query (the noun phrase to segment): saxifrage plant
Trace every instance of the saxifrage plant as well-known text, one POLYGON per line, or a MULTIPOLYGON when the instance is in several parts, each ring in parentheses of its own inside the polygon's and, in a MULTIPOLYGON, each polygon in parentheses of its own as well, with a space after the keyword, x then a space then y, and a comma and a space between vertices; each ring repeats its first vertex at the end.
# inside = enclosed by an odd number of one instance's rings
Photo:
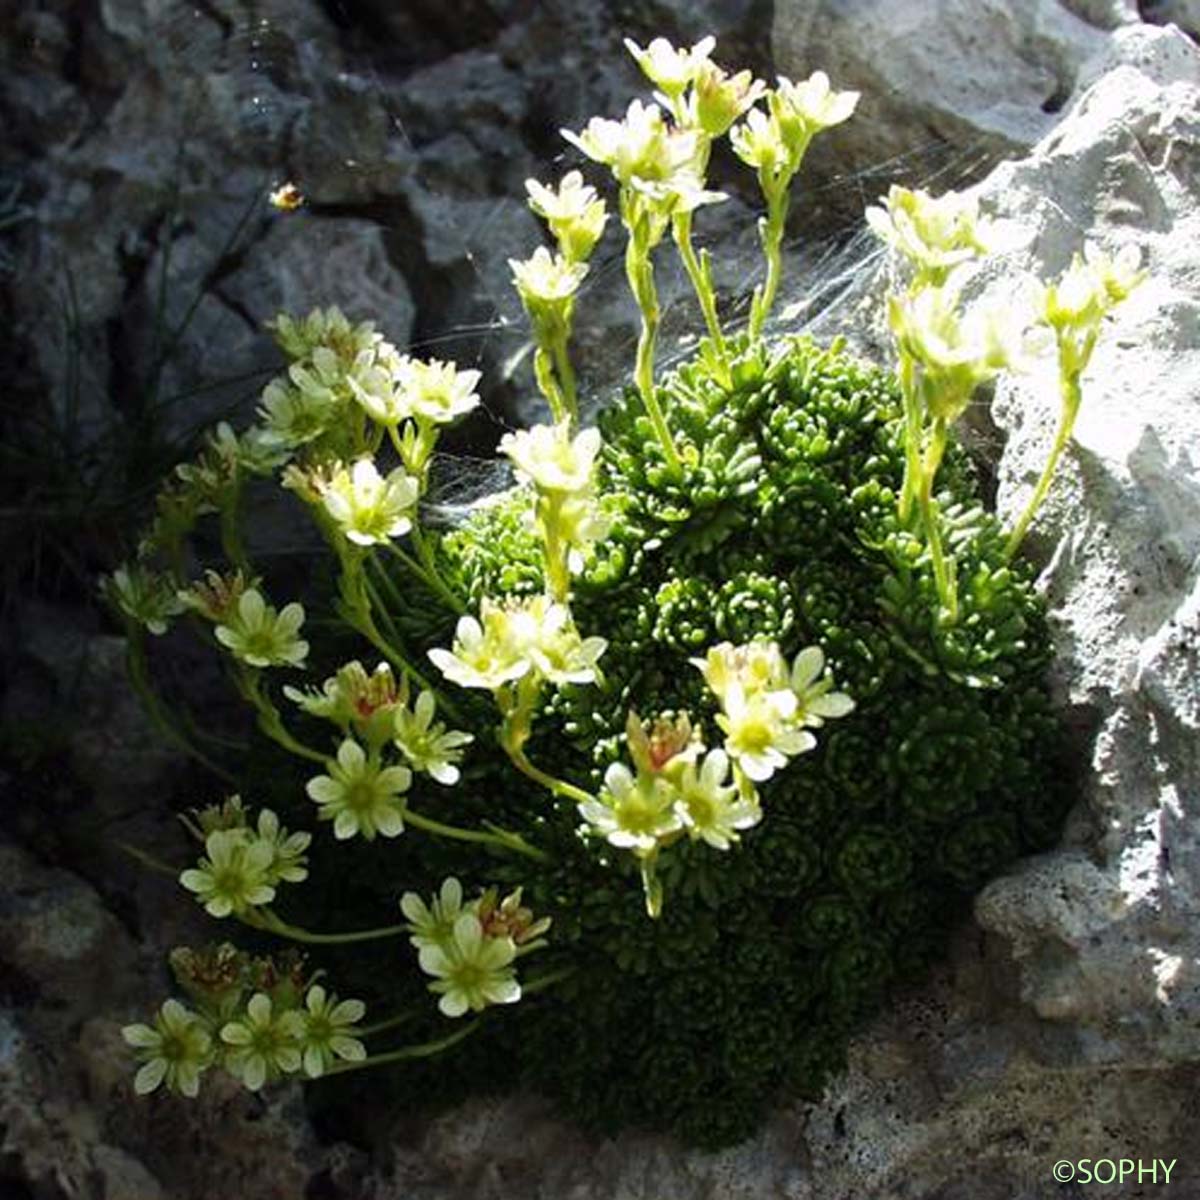
POLYGON ((151 688, 141 637, 183 617, 223 655, 232 681, 297 772, 241 770, 243 791, 186 819, 202 854, 178 879, 212 915, 312 948, 355 944, 366 969, 340 964, 338 986, 366 990, 383 1015, 368 1024, 362 1001, 339 999, 299 955, 256 956, 227 944, 175 951, 171 965, 191 1007, 169 999, 153 1022, 124 1031, 142 1059, 135 1087, 196 1094, 206 1072, 222 1069, 255 1090, 284 1075, 336 1075, 402 1060, 412 1096, 518 1084, 558 1098, 590 1125, 664 1127, 705 1146, 745 1137, 778 1097, 818 1094, 854 1032, 897 983, 920 976, 978 885, 1021 853, 1053 841, 1067 803, 1043 672, 1050 651, 1042 606, 1016 553, 1071 431, 1085 368, 1104 316, 1140 279, 1133 262, 1089 249, 1031 305, 984 311, 964 304, 965 280, 1006 235, 966 197, 895 189, 867 218, 902 264, 888 310, 900 364, 894 374, 802 338, 763 334, 779 285, 789 191, 813 136, 851 116, 858 95, 832 91, 824 74, 774 88, 711 63, 711 38, 683 52, 661 40, 630 50, 659 91, 617 121, 596 119, 567 139, 615 176, 628 282, 642 317, 631 386, 583 430, 569 348, 575 305, 608 216, 605 201, 573 170, 555 187, 529 182, 530 203, 556 241, 511 268, 533 328, 536 378, 552 421, 501 439, 520 481, 447 530, 430 527, 425 502, 441 429, 478 405, 479 372, 410 357, 333 309, 272 325, 290 365, 263 393, 260 422, 239 435, 225 425, 166 489, 137 558, 106 585, 128 628, 134 679, 168 734, 186 745, 186 732, 151 688), (951 430, 980 384, 1021 365, 1036 327, 1054 335, 1063 395, 1063 421, 1042 482, 1011 531, 985 510, 951 430), (695 211, 725 198, 704 182, 711 148, 725 134, 762 185, 765 269, 744 332, 723 329, 708 255, 692 248, 695 211), (277 607, 240 537, 244 492, 277 476, 323 533, 335 566, 331 587, 277 607), (670 234, 693 285, 707 332, 693 360, 657 378, 655 253, 670 234), (197 564, 187 545, 198 519, 215 513, 226 562, 197 564), (399 901, 401 922, 334 933, 338 913, 399 901), (323 603, 328 646, 310 645, 311 606, 323 603), (316 832, 289 832, 255 791, 269 789, 289 824, 316 824, 316 832), (311 870, 328 899, 318 906, 296 889, 311 870), (363 848, 355 875, 321 864, 363 848))

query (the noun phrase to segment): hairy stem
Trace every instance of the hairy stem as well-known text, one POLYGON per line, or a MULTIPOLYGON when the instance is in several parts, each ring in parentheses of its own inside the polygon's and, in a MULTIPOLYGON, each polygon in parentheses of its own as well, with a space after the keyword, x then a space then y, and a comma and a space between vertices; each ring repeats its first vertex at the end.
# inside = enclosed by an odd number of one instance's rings
POLYGON ((1059 420, 1052 449, 1030 500, 1008 537, 1004 551, 1006 561, 1010 561, 1019 547, 1040 506, 1048 492, 1059 460, 1071 436, 1081 401, 1080 374, 1063 375, 1060 383, 1062 404, 1059 420))
POLYGON ((539 861, 549 861, 550 856, 530 845, 517 834, 500 830, 495 827, 488 831, 466 829, 437 821, 405 808, 404 819, 411 825, 426 832, 453 840, 495 845, 539 861))
POLYGON ((626 250, 625 262, 627 278, 641 313, 641 326, 637 346, 635 369, 635 382, 671 473, 676 479, 682 476, 682 462, 677 451, 664 415, 655 395, 653 372, 657 333, 660 317, 651 261, 648 253, 635 229, 631 230, 626 250))
POLYGON ((918 491, 918 504, 927 543, 929 547, 939 599, 947 614, 947 621, 952 624, 957 621, 958 610, 956 585, 953 560, 946 557, 942 545, 937 507, 932 495, 933 482, 946 445, 946 421, 938 417, 934 422, 929 446, 927 450, 918 491))
POLYGON ((198 748, 179 722, 172 717, 168 706, 151 682, 141 630, 131 622, 127 622, 126 659, 129 680, 145 711, 160 734, 170 743, 200 763, 230 785, 236 782, 236 777, 198 748))
POLYGON ((716 300, 706 259, 704 263, 698 260, 692 244, 692 212, 678 214, 673 220, 672 230, 674 239, 690 281, 696 294, 714 350, 722 371, 721 383, 727 387, 731 384, 726 346, 717 311, 716 300))
POLYGON ((328 1075, 341 1074, 374 1066, 417 1058, 430 1057, 465 1039, 479 1027, 481 1019, 476 1019, 464 1028, 440 1040, 404 1047, 368 1057, 360 1061, 343 1061, 330 1066, 324 1074, 328 1075))
POLYGON ((403 924, 342 933, 316 933, 286 922, 270 909, 265 907, 246 910, 236 915, 244 924, 300 943, 325 945, 358 943, 400 936, 409 932, 407 925, 403 924))

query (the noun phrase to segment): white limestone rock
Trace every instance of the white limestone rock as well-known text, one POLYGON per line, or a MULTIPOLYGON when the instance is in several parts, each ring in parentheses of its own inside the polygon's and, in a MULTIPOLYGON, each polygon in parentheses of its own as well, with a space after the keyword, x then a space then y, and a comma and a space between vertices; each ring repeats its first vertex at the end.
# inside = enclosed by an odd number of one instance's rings
MULTIPOLYGON (((1136 244, 1151 277, 1112 317, 1084 381, 1084 400, 1072 445, 1030 538, 1030 550, 1047 562, 1041 581, 1051 601, 1057 652, 1055 690, 1073 725, 1094 730, 1085 748, 1091 765, 1083 780, 1087 814, 1067 848, 990 885, 976 904, 980 923, 1008 938, 1022 967, 1023 994, 1041 1017, 1104 1033, 1105 1059, 1161 1065, 1200 1058, 1200 850, 1192 824, 1200 794, 1196 733, 1200 719, 1200 685, 1196 672, 1200 594, 1200 297, 1200 157, 1194 149, 1200 88, 1200 52, 1176 30, 1140 27, 1114 35, 1114 66, 1082 96, 1060 128, 1021 162, 1000 167, 981 189, 996 212, 1023 225, 1029 249, 1008 264, 993 286, 1013 292, 1023 271, 1057 275, 1087 235, 1108 249, 1136 244)), ((1013 519, 1024 505, 1049 448, 1058 407, 1048 370, 1001 390, 992 414, 1009 439, 999 465, 999 509, 1013 519)))
POLYGON ((777 71, 792 78, 804 78, 817 69, 827 72, 836 87, 862 91, 857 118, 821 136, 811 153, 816 171, 835 162, 843 173, 869 169, 876 176, 897 158, 908 159, 932 144, 946 143, 952 152, 980 162, 1026 149, 1049 132, 1074 92, 1080 69, 1105 47, 1112 25, 1137 18, 1125 5, 1066 3, 1055 0, 909 0, 901 5, 882 0, 779 0, 775 7, 773 46, 777 71))

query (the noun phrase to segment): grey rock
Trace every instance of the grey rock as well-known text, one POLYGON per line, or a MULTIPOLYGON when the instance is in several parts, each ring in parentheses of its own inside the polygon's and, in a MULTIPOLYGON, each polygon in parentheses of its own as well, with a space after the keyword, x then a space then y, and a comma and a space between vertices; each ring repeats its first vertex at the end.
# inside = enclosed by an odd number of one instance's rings
MULTIPOLYGON (((1188 820, 1200 795, 1195 736, 1200 698, 1195 670, 1197 597, 1200 591, 1200 479, 1196 468, 1199 304, 1197 300, 1200 163, 1189 144, 1200 94, 1200 53, 1176 31, 1133 28, 1114 34, 1114 52, 1127 63, 1114 67, 1081 96, 1058 130, 1026 160, 1001 168, 982 189, 998 213, 1023 225, 1030 246, 995 283, 1012 295, 1024 270, 1056 274, 1087 235, 1111 250, 1131 242, 1139 248, 1151 278, 1116 312, 1084 379, 1084 401, 1071 450, 1032 532, 1032 547, 1047 560, 1041 583, 1052 600, 1057 648, 1056 688, 1068 718, 1094 730, 1085 793, 1093 830, 1081 830, 1081 843, 991 884, 976 904, 980 923, 1009 939, 1021 968, 1022 993, 1040 1016, 1104 1035, 1098 1042, 1081 1041, 1083 1057, 1160 1067, 1199 1059, 1200 874, 1188 820)), ((992 414, 1009 438, 1000 465, 999 510, 1011 518, 1021 509, 1044 458, 1056 413, 1052 377, 1039 373, 1000 392, 992 414)))
POLYGON ((1089 21, 1096 6, 1067 6, 1055 0, 923 0, 898 6, 879 0, 781 0, 774 9, 773 46, 777 70, 791 78, 805 78, 815 70, 825 70, 836 88, 862 91, 857 116, 818 138, 810 155, 811 167, 821 177, 869 170, 881 193, 887 189, 887 171, 925 173, 936 160, 958 173, 976 171, 1003 156, 1024 150, 1049 131, 1074 92, 1080 69, 1105 46, 1113 19, 1106 7, 1097 27, 1089 21))
POLYGON ((1174 24, 1195 40, 1200 40, 1200 4, 1195 0, 1143 0, 1140 6, 1143 19, 1161 25, 1174 24))
POLYGON ((9 842, 0 842, 0 872, 6 883, 0 902, 0 964, 42 1003, 67 1012, 77 1019, 128 994, 136 956, 132 941, 93 889, 68 871, 43 867, 21 848, 9 842))

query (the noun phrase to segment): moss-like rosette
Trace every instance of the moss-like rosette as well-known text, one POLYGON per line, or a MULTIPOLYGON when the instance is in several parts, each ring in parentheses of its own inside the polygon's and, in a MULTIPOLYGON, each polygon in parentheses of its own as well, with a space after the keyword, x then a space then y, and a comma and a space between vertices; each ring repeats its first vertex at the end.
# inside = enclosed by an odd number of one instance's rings
MULTIPOLYGON (((494 1017, 448 1058, 405 1067, 395 1086, 414 1099, 487 1087, 524 1088, 550 1097, 594 1129, 659 1128, 710 1148, 746 1138, 779 1101, 818 1095, 868 1017, 937 959, 977 888, 1021 853, 1045 847, 1057 835, 1066 805, 1057 732, 1042 677, 1050 653, 1042 608, 1022 567, 1004 565, 1001 530, 981 506, 968 459, 952 449, 939 477, 941 505, 960 580, 960 622, 939 627, 931 568, 918 536, 899 527, 895 508, 904 466, 899 397, 890 374, 801 340, 738 352, 732 388, 723 388, 698 361, 661 382, 658 394, 686 467, 681 482, 668 471, 639 397, 630 391, 602 413, 601 489, 620 514, 585 574, 576 580, 573 610, 580 631, 608 638, 603 687, 569 687, 548 695, 528 750, 544 768, 594 790, 608 764, 622 756, 626 712, 688 711, 716 745, 715 700, 687 659, 719 640, 777 639, 787 657, 816 644, 857 709, 819 731, 819 746, 760 787, 765 819, 727 853, 683 841, 663 852, 664 915, 648 919, 632 857, 579 838, 576 807, 538 791, 497 753, 468 755, 462 785, 437 797, 449 820, 493 819, 553 854, 549 865, 496 857, 484 866, 454 845, 412 838, 379 874, 381 887, 435 885, 444 873, 524 884, 526 904, 554 920, 542 967, 573 962, 574 976, 494 1017)), ((526 519, 529 492, 481 508, 439 547, 445 576, 472 599, 539 589, 539 549, 526 519)), ((486 698, 457 693, 479 748, 494 744, 495 713, 486 698)))

